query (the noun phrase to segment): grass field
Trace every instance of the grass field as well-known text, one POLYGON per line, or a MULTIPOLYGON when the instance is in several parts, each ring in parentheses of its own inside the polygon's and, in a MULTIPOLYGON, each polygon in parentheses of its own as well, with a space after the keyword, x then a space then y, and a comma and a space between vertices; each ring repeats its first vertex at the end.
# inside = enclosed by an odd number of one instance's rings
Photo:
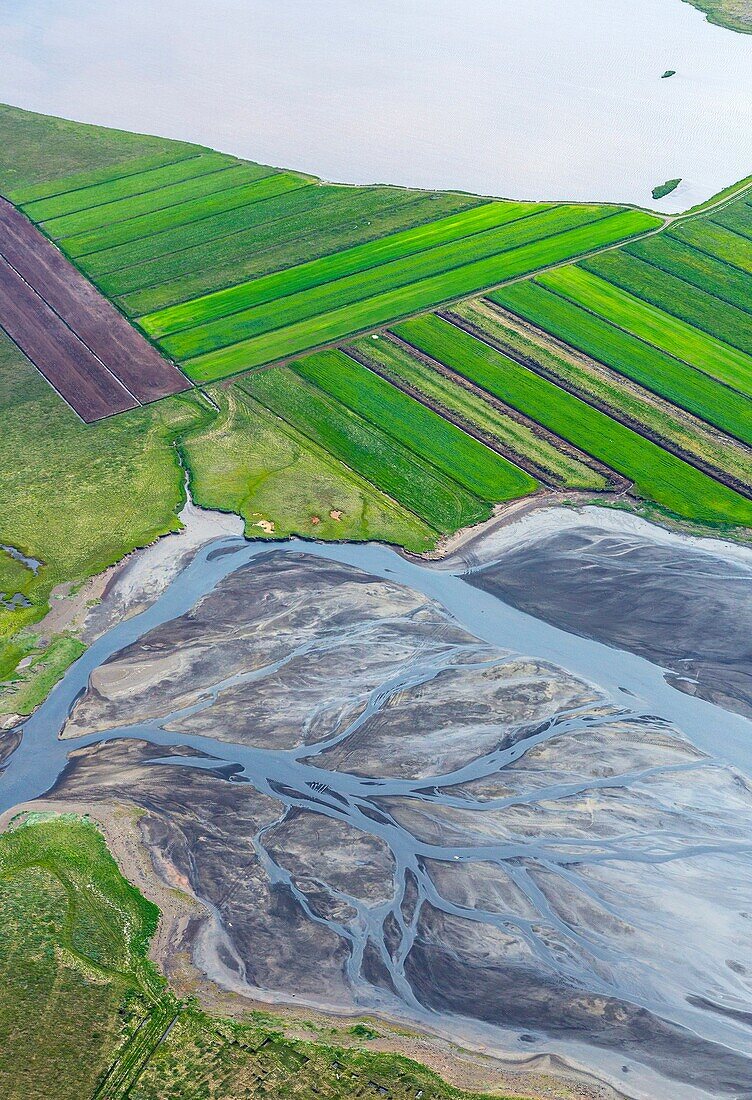
POLYGON ((749 449, 731 437, 722 433, 600 363, 551 341, 537 330, 532 330, 485 300, 477 299, 453 307, 452 314, 482 330, 486 337, 524 360, 566 388, 572 388, 590 402, 613 411, 615 416, 628 420, 640 430, 677 448, 682 454, 694 459, 718 472, 719 476, 728 475, 752 493, 752 463, 749 449))
POLYGON ((664 352, 747 395, 752 395, 752 357, 709 335, 700 329, 616 287, 581 267, 572 266, 541 275, 538 280, 540 284, 664 352))
POLYGON ((513 464, 386 381, 340 351, 328 351, 302 359, 293 366, 294 372, 393 438, 481 499, 491 503, 512 499, 534 491, 538 484, 513 464))
POLYGON ((145 1100, 238 1100, 251 1096, 332 1100, 381 1095, 397 1100, 472 1100, 469 1094, 453 1088, 425 1068, 399 1055, 363 1050, 379 1033, 371 1026, 311 1027, 309 1040, 287 1037, 288 1022, 265 1012, 231 1020, 206 1014, 195 1003, 178 1000, 148 959, 148 945, 157 925, 158 911, 122 875, 95 825, 72 815, 33 814, 0 837, 0 973, 4 995, 0 1001, 0 1092, 5 1100, 145 1100))
POLYGON ((712 379, 702 372, 692 369, 677 359, 553 292, 535 281, 515 285, 489 295, 491 300, 516 313, 548 332, 681 407, 747 443, 752 444, 752 404, 748 398, 712 379))
POLYGON ((715 481, 608 416, 440 318, 427 316, 396 326, 397 335, 539 422, 630 479, 639 495, 686 519, 717 525, 752 524, 752 502, 715 481))
POLYGON ((385 374, 397 384, 403 384, 422 396, 434 406, 460 418, 463 423, 482 432, 489 439, 498 443, 519 460, 532 462, 547 483, 575 488, 606 489, 606 480, 582 462, 559 449, 532 428, 490 405, 480 397, 421 361, 401 345, 383 337, 362 339, 349 346, 360 358, 364 358, 377 370, 385 374))
POLYGON ((625 247, 622 254, 635 256, 652 265, 656 270, 679 278, 685 282, 747 312, 752 312, 752 300, 750 294, 750 276, 734 266, 681 242, 667 233, 625 247))
POLYGON ((282 367, 250 376, 238 384, 259 402, 316 444, 329 452, 419 517, 437 533, 447 533, 488 518, 492 509, 487 503, 395 439, 287 368, 282 367))

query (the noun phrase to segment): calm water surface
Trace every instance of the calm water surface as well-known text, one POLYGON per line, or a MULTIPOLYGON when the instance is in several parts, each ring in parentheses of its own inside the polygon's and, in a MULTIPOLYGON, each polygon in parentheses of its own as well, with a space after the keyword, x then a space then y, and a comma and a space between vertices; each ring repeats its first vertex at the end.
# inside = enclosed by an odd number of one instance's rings
POLYGON ((702 14, 680 0, 466 0, 266 0, 128 0, 0 0, 0 99, 24 107, 88 121, 198 141, 253 159, 305 170, 333 180, 356 183, 380 181, 425 187, 451 187, 514 198, 606 199, 649 204, 651 188, 669 178, 682 177, 680 189, 657 205, 663 210, 681 210, 749 173, 752 162, 752 38, 707 24, 702 14), (678 71, 671 79, 660 79, 667 68, 678 71))

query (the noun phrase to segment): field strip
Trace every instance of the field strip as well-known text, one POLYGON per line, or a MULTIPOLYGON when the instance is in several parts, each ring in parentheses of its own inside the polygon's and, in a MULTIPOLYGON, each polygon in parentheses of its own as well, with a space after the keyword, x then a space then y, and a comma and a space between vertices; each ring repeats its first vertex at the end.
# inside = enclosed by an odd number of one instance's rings
POLYGON ((239 385, 265 406, 315 442, 322 445, 361 476, 417 515, 435 531, 444 534, 479 521, 490 515, 490 506, 450 478, 340 403, 283 367, 246 377, 239 385))
MULTIPOLYGON (((546 233, 552 222, 556 225, 562 220, 558 211, 552 210, 525 217, 464 239, 445 244, 350 275, 287 294, 284 298, 264 302, 162 338, 160 342, 168 352, 178 358, 190 358, 226 347, 248 338, 311 319, 323 313, 436 277, 450 279, 453 272, 470 269, 478 262, 502 263, 504 256, 526 245, 539 246, 554 235, 546 233)), ((156 336, 147 319, 139 318, 138 322, 151 337, 156 336)), ((586 225, 591 225, 601 219, 595 218, 586 225)), ((293 268, 287 277, 295 278, 293 268)), ((575 229, 582 224, 575 220, 575 229)))
MULTIPOLYGON (((592 241, 594 226, 589 224, 551 236, 539 241, 431 276, 354 304, 350 303, 339 308, 196 357, 189 357, 185 369, 194 380, 211 380, 257 366, 364 331, 486 289, 516 275, 527 274, 551 261, 552 257, 563 260, 578 254, 592 241)), ((635 225, 630 212, 601 219, 595 225, 607 241, 635 225)))
POLYGON ((198 146, 194 146, 180 154, 158 154, 142 158, 136 158, 102 168, 61 177, 54 180, 12 190, 4 196, 17 207, 21 207, 41 199, 50 197, 111 180, 120 179, 159 167, 204 155, 212 150, 198 146))
MULTIPOLYGON (((142 316, 223 289, 378 239, 383 236, 420 226, 472 206, 462 197, 448 196, 437 204, 433 197, 419 196, 404 202, 390 201, 382 194, 360 202, 315 185, 257 204, 264 218, 253 217, 253 207, 242 208, 219 217, 240 218, 241 228, 214 240, 204 241, 186 250, 157 258, 140 272, 133 268, 99 277, 100 285, 111 286, 110 293, 119 293, 122 307, 135 316, 142 316), (149 283, 151 288, 131 293, 130 288, 149 283)), ((199 228, 206 222, 191 225, 199 228)))
MULTIPOLYGON (((150 237, 163 230, 187 225, 207 219, 218 213, 228 212, 312 184, 304 178, 291 173, 274 173, 260 178, 249 178, 249 172, 243 177, 247 182, 236 184, 210 194, 178 202, 161 209, 148 211, 115 224, 95 227, 86 238, 90 240, 93 233, 98 233, 102 247, 94 249, 94 255, 100 258, 89 261, 95 273, 99 273, 99 267, 110 271, 111 262, 117 270, 120 262, 112 256, 117 247, 150 237)), ((61 243, 66 250, 71 247, 70 255, 77 259, 76 248, 71 243, 79 240, 82 234, 75 234, 70 237, 63 237, 61 243)))
POLYGON ((477 496, 489 503, 510 499, 534 490, 538 485, 513 463, 423 403, 419 403, 383 377, 340 351, 327 351, 299 360, 292 369, 298 375, 339 402, 477 496))
POLYGON ((647 344, 675 357, 692 367, 748 396, 752 393, 752 357, 714 338, 698 332, 694 327, 609 284, 575 266, 536 277, 538 283, 624 331, 636 336, 647 344))
POLYGON ((701 251, 726 264, 735 266, 748 275, 752 275, 752 243, 745 238, 721 226, 706 222, 699 225, 694 223, 667 230, 668 235, 701 251))
POLYGON ((752 503, 613 419, 519 364, 494 348, 435 316, 427 315, 397 327, 397 333, 419 348, 515 406, 632 480, 639 494, 683 517, 718 524, 748 524, 752 519, 752 503))
POLYGON ((507 309, 594 359, 746 444, 752 444, 752 402, 743 395, 669 355, 551 291, 535 280, 525 280, 486 295, 491 302, 507 309))
MULTIPOLYGON (((653 443, 710 477, 752 501, 752 486, 735 477, 727 470, 682 447, 669 437, 653 430, 636 417, 632 416, 617 404, 599 399, 561 374, 547 368, 533 358, 521 354, 516 350, 501 343, 490 333, 467 318, 447 310, 436 314, 452 324, 493 348, 532 372, 549 381, 653 443)), ((504 317, 504 310, 492 303, 490 307, 504 317)), ((541 337, 549 337, 543 330, 537 330, 541 337)))
POLYGON ((726 264, 707 253, 665 234, 646 241, 640 241, 625 247, 624 253, 636 256, 662 273, 671 274, 697 288, 711 293, 720 300, 752 314, 752 284, 749 277, 733 265, 726 264))
POLYGON ((238 162, 224 154, 206 154, 117 179, 95 184, 22 205, 24 212, 37 223, 45 222, 55 218, 108 204, 112 202, 162 189, 166 186, 217 172, 238 162))
POLYGON ((466 240, 487 230, 521 220, 547 208, 542 204, 496 204, 488 203, 438 220, 413 227, 298 265, 140 317, 138 322, 153 337, 160 337, 238 312, 250 306, 261 304, 402 258, 424 253, 449 242, 466 240))
POLYGON ((226 191, 243 183, 252 182, 255 178, 254 169, 238 163, 224 166, 208 174, 143 193, 40 222, 47 235, 57 240, 102 228, 108 229, 111 225, 132 220, 145 214, 151 215, 188 201, 195 200, 226 191))
POLYGON ((752 319, 747 313, 724 301, 709 291, 695 287, 671 272, 663 272, 658 276, 655 268, 638 258, 619 252, 614 251, 581 263, 584 269, 614 287, 689 325, 693 328, 748 355, 752 352, 752 319))
POLYGON ((734 204, 713 215, 709 220, 714 224, 727 229, 748 241, 752 242, 752 211, 745 202, 743 210, 734 204))
MULTIPOLYGON (((560 488, 564 482, 561 476, 557 477, 550 468, 536 461, 522 446, 516 449, 489 431, 485 430, 448 403, 428 395, 416 386, 391 373, 376 360, 352 345, 347 345, 342 350, 346 354, 413 398, 525 471, 533 478, 550 487, 560 488)), ((498 399, 476 387, 470 382, 392 334, 388 332, 380 339, 402 348, 442 378, 481 400, 489 409, 499 413, 505 419, 512 420, 532 434, 538 436, 563 456, 571 456, 577 463, 590 467, 601 466, 597 461, 577 450, 568 443, 498 399)), ((610 470, 602 475, 615 482, 617 476, 610 470)))

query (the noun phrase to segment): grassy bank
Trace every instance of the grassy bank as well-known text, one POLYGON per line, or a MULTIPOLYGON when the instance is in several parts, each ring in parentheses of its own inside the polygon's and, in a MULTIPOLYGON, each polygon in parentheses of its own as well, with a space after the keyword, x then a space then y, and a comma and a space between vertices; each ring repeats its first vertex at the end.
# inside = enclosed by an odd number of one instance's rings
POLYGON ((254 1014, 237 1021, 211 1016, 194 1004, 178 1000, 148 959, 149 942, 157 927, 158 909, 124 878, 95 825, 75 816, 32 815, 27 822, 0 836, 0 1046, 0 1093, 8 1100, 118 1100, 127 1096, 134 1100, 242 1100, 255 1095, 281 1098, 318 1096, 330 1100, 380 1095, 397 1100, 470 1100, 470 1094, 454 1088, 417 1063, 396 1054, 373 1053, 365 1049, 378 1033, 369 1026, 332 1028, 326 1037, 288 1038, 283 1020, 268 1014, 254 1014))
POLYGON ((709 22, 743 33, 752 33, 752 5, 749 0, 684 0, 693 6, 706 13, 709 22))

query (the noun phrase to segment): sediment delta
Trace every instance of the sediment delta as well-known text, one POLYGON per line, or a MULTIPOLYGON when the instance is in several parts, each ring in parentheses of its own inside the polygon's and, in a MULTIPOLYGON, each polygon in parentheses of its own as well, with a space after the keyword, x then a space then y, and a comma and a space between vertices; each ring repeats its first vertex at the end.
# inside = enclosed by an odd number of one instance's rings
MULTIPOLYGON (((201 581, 193 598, 178 598, 186 573, 163 596, 173 610, 142 630, 137 619, 115 629, 127 644, 90 651, 68 690, 71 709, 50 697, 50 723, 59 711, 69 760, 52 793, 58 803, 135 806, 157 876, 194 894, 202 903, 173 947, 220 986, 252 997, 411 1020, 492 1052, 549 1052, 586 1065, 639 1098, 747 1096, 752 1045, 742 1017, 752 1003, 748 966, 749 916, 740 901, 751 889, 752 790, 742 773, 699 748, 666 716, 646 681, 642 696, 591 683, 537 654, 516 652, 524 637, 509 631, 509 649, 484 640, 483 616, 500 604, 488 595, 462 623, 429 594, 449 571, 403 566, 391 552, 325 547, 260 549, 248 561, 241 540, 227 539, 205 550, 191 570, 218 570, 217 584, 201 581), (403 582, 407 576, 426 576, 426 592, 403 582)), ((612 651, 627 685, 632 657, 612 651)), ((744 720, 712 707, 720 725, 744 720)))

